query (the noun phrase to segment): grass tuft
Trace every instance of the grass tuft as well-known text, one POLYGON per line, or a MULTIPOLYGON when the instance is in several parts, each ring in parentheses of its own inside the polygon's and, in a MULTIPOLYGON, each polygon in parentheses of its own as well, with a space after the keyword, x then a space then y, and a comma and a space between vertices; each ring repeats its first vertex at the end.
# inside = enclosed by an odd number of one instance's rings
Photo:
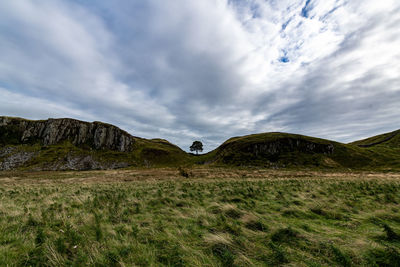
POLYGON ((387 240, 391 241, 400 240, 400 235, 395 232, 388 224, 384 223, 383 226, 385 232, 387 237, 387 240))
POLYGON ((0 266, 282 266, 396 266, 399 261, 400 244, 399 239, 400 220, 398 204, 400 200, 400 174, 276 171, 257 169, 191 169, 194 175, 189 180, 177 174, 177 168, 84 172, 0 173, 0 266), (387 202, 387 194, 393 201, 387 202))
POLYGON ((216 243, 218 244, 214 244, 211 248, 211 250, 214 256, 216 256, 220 261, 223 267, 224 266, 233 266, 234 264, 235 258, 235 254, 233 250, 226 244, 222 243, 216 243))
POLYGON ((245 227, 249 229, 255 231, 259 231, 266 232, 270 229, 265 224, 258 220, 258 221, 251 220, 245 224, 245 227))
POLYGON ((301 237, 298 231, 295 230, 290 227, 286 227, 288 228, 280 228, 274 232, 271 236, 271 240, 276 243, 288 243, 297 242, 301 237))

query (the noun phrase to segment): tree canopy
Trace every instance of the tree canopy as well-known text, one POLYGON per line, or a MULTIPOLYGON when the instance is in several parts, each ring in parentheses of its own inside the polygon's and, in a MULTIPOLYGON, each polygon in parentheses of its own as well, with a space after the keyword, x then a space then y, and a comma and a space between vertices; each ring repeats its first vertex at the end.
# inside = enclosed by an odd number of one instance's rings
POLYGON ((194 141, 192 145, 190 147, 190 151, 196 151, 196 153, 197 155, 199 151, 202 152, 203 150, 203 144, 199 141, 194 141))

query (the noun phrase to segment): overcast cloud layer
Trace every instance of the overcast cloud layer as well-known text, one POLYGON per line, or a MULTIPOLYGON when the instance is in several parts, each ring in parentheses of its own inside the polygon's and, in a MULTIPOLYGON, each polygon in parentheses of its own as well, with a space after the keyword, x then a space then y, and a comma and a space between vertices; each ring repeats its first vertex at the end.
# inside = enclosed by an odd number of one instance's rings
POLYGON ((70 117, 88 121, 98 120, 114 124, 134 135, 149 138, 165 138, 187 150, 193 140, 201 140, 207 150, 213 149, 229 137, 261 132, 281 131, 298 133, 346 142, 400 128, 400 1, 396 0, 242 0, 203 0, 199 1, 177 0, 123 0, 119 1, 59 0, 28 0, 24 1, 0 1, 0 115, 17 116, 33 119, 42 119, 50 117, 70 117))

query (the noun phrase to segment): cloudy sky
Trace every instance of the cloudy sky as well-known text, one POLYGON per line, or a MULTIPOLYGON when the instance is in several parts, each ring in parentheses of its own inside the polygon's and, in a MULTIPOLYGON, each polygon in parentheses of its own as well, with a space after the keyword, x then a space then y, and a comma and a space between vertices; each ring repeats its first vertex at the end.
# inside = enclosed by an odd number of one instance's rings
POLYGON ((201 140, 207 150, 213 149, 229 137, 261 132, 278 131, 298 133, 346 142, 400 128, 400 1, 396 0, 148 0, 91 0, 32 0, 16 1, 0 0, 0 115, 16 116, 34 119, 69 117, 90 121, 97 120, 114 124, 136 136, 151 138, 165 138, 187 150, 193 140, 201 140))

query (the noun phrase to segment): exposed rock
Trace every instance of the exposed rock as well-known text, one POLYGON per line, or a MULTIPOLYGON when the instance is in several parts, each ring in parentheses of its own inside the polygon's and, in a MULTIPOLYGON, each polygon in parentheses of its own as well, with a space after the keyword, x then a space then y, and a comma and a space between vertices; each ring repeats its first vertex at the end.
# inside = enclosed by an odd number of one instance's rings
POLYGON ((68 118, 41 120, 34 121, 20 118, 0 117, 0 170, 18 169, 29 170, 77 170, 112 169, 143 165, 147 166, 167 163, 178 164, 187 160, 187 154, 178 147, 165 140, 159 139, 149 140, 133 136, 115 126, 100 122, 86 122, 68 118))
POLYGON ((277 133, 268 133, 264 134, 259 134, 235 138, 227 141, 218 148, 214 162, 219 162, 225 164, 245 165, 249 166, 256 165, 261 165, 265 167, 278 168, 282 168, 287 165, 306 164, 316 165, 320 164, 319 160, 314 160, 310 162, 303 162, 307 158, 306 154, 316 154, 325 155, 329 157, 333 155, 335 150, 334 142, 330 143, 319 140, 314 141, 314 139, 307 137, 298 135, 277 133))
POLYGON ((95 149, 106 149, 124 152, 131 151, 136 138, 115 126, 99 122, 90 123, 72 119, 52 119, 37 121, 26 120, 17 118, 4 117, 0 117, 0 143, 7 144, 6 140, 10 140, 14 143, 20 142, 20 144, 31 143, 38 141, 45 146, 53 145, 68 139, 73 145, 82 145, 86 144, 95 149))
POLYGON ((325 144, 317 143, 306 140, 290 138, 283 138, 275 141, 271 141, 263 143, 250 144, 244 148, 245 152, 250 152, 256 156, 269 155, 274 155, 279 154, 285 152, 290 152, 297 151, 307 153, 317 153, 331 155, 334 151, 334 146, 331 144, 325 144))
POLYGON ((25 163, 34 157, 36 154, 35 152, 17 151, 15 148, 11 147, 6 147, 0 150, 0 170, 11 170, 17 168, 25 163))
POLYGON ((130 164, 123 162, 102 162, 95 160, 92 156, 88 155, 84 156, 84 155, 79 156, 77 155, 68 155, 66 159, 62 161, 58 161, 52 164, 50 164, 46 167, 41 170, 78 170, 82 171, 83 170, 95 170, 114 169, 127 167, 130 164))
POLYGON ((4 157, 11 154, 12 152, 16 151, 16 148, 12 147, 3 147, 5 148, 0 148, 0 157, 4 157))
POLYGON ((239 150, 240 152, 249 153, 255 156, 264 156, 277 155, 286 152, 294 152, 296 151, 306 153, 317 153, 329 155, 334 153, 334 144, 325 144, 313 142, 305 139, 284 137, 276 140, 269 140, 257 142, 249 142, 236 146, 234 142, 221 145, 218 151, 231 150, 239 150))

